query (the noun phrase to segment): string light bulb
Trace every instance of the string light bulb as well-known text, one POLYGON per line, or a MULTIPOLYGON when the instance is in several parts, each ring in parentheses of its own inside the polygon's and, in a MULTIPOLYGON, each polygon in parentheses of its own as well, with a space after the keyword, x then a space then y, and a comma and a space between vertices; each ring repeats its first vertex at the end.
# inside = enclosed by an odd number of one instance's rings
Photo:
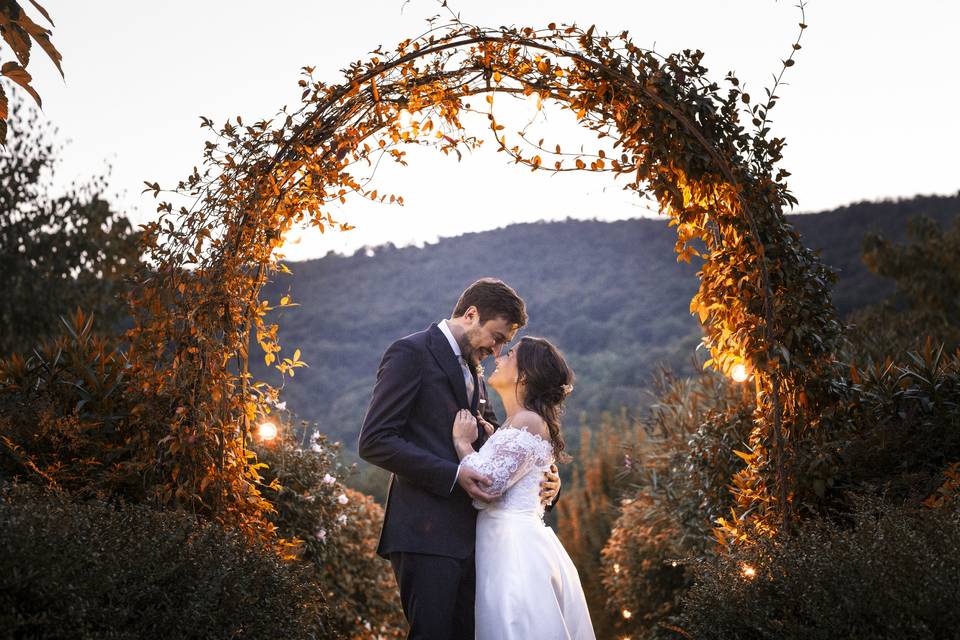
POLYGON ((398 120, 399 124, 402 129, 410 129, 412 124, 412 115, 405 107, 399 111, 398 116, 398 120))
POLYGON ((258 436, 260 440, 267 442, 274 440, 278 434, 277 426, 272 422, 264 422, 259 425, 258 430, 258 436))
POLYGON ((629 620, 632 616, 633 615, 631 611, 627 609, 623 609, 621 613, 623 618, 629 620))
POLYGON ((741 571, 742 575, 747 578, 752 578, 756 576, 756 571, 751 565, 744 563, 742 566, 741 571))
POLYGON ((748 377, 748 373, 745 365, 741 363, 737 363, 731 370, 731 376, 734 381, 738 382, 742 382, 746 381, 748 377))

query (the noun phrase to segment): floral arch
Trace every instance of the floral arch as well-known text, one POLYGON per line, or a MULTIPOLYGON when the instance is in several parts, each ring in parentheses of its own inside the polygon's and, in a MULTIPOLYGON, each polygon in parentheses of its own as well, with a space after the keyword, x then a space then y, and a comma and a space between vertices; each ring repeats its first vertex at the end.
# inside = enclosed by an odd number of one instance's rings
MULTIPOLYGON (((286 375, 302 364, 298 353, 282 358, 275 325, 264 318, 272 308, 293 305, 287 297, 274 304, 260 298, 260 290, 272 273, 287 270, 276 254, 286 232, 299 223, 324 229, 349 227, 331 217, 331 204, 358 197, 401 202, 403 197, 382 194, 361 174, 380 156, 404 164, 406 144, 431 144, 446 154, 481 143, 466 133, 460 119, 471 97, 511 94, 574 112, 581 126, 613 139, 619 156, 571 154, 545 143, 510 146, 491 110, 488 123, 501 149, 531 170, 607 172, 627 180, 625 188, 652 195, 677 231, 677 260, 701 259, 700 286, 689 307, 702 324, 711 367, 725 374, 753 380, 757 405, 747 468, 732 479, 738 508, 723 534, 736 540, 787 526, 791 519, 791 471, 802 436, 815 424, 824 371, 832 360, 840 330, 830 298, 831 275, 785 220, 784 209, 795 203, 777 166, 785 141, 771 136, 767 115, 777 101, 775 86, 755 105, 734 76, 726 76, 724 88, 708 79, 701 52, 688 50, 664 57, 633 44, 626 33, 605 35, 575 26, 485 29, 454 20, 387 51, 378 48, 369 59, 350 63, 338 85, 319 82, 304 68, 301 105, 267 122, 231 121, 219 128, 204 118, 213 138, 205 145, 204 162, 159 205, 159 220, 143 227, 149 262, 130 297, 137 323, 130 333, 130 370, 148 399, 150 417, 140 434, 144 469, 151 473, 157 501, 208 512, 260 539, 273 540, 275 533, 262 515, 271 506, 259 495, 257 463, 245 445, 252 423, 276 401, 276 390, 251 378, 248 368, 251 338, 256 338, 267 361, 286 375)), ((783 68, 792 66, 796 43, 783 68)), ((157 197, 161 186, 147 183, 157 197)))

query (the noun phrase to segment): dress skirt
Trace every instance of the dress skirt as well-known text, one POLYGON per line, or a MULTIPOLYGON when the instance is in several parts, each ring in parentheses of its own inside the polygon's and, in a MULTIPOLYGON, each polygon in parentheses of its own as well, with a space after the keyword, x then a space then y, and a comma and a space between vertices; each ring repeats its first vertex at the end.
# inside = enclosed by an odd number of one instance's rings
POLYGON ((537 511, 513 511, 498 509, 484 509, 478 514, 476 544, 476 640, 594 640, 595 636, 577 570, 553 530, 544 524, 537 511))

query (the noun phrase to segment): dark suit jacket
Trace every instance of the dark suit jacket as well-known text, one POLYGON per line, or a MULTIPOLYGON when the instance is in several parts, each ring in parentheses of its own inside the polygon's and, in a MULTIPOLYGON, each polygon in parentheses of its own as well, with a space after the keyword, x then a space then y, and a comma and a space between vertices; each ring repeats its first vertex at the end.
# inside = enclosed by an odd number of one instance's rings
MULTIPOLYGON (((478 392, 468 401, 462 369, 448 341, 437 325, 433 324, 427 329, 395 341, 382 356, 372 397, 359 437, 359 456, 368 462, 392 472, 378 553, 386 558, 392 551, 439 555, 462 559, 474 552, 476 513, 469 497, 455 481, 459 462, 453 443, 451 431, 455 416, 460 409, 469 408, 475 413, 480 398, 487 399, 483 379, 476 386, 478 392)), ((483 415, 487 421, 499 426, 495 415, 486 401, 483 415)), ((480 439, 473 445, 478 449, 485 440, 485 433, 480 428, 480 439)))

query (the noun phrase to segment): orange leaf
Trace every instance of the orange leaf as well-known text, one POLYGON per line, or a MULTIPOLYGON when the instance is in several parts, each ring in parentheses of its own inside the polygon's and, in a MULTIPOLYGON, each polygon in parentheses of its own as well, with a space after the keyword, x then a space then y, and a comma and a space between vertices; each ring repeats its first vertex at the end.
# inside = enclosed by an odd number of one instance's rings
POLYGON ((37 104, 42 107, 42 102, 40 96, 30 84, 32 77, 25 69, 15 62, 10 61, 3 64, 0 68, 0 74, 9 78, 27 91, 33 97, 37 104))

